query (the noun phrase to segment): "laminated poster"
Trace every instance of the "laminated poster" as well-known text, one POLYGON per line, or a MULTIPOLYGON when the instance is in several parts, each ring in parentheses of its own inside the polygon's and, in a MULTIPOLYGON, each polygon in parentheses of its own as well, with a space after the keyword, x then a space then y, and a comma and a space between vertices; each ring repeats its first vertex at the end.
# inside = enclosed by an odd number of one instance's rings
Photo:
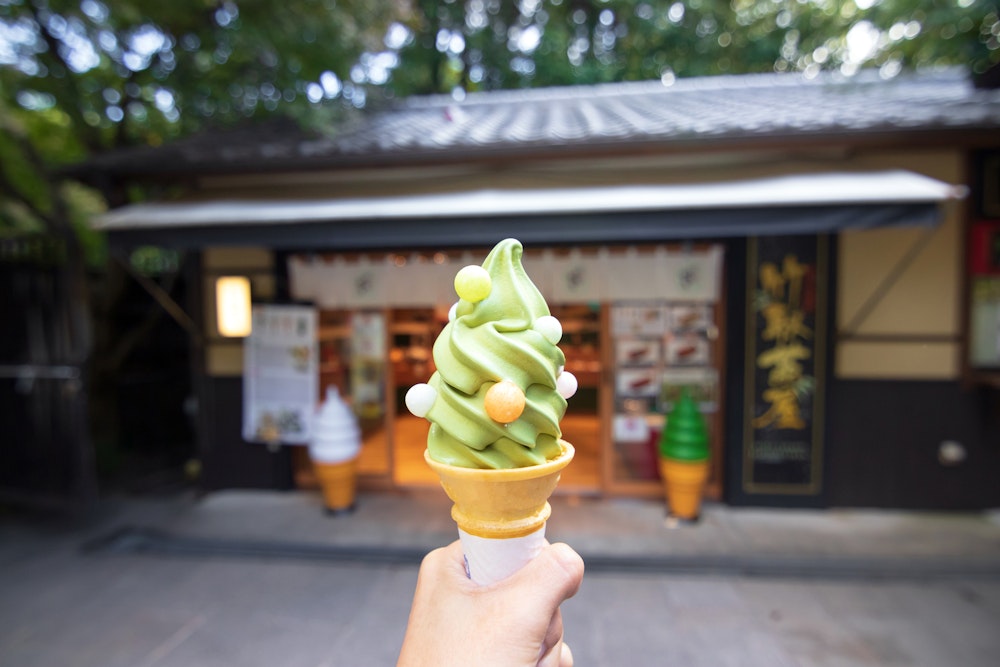
POLYGON ((383 417, 385 402, 386 368, 385 319, 381 311, 356 311, 351 318, 351 393, 355 413, 363 419, 377 419, 383 417))
POLYGON ((244 340, 244 382, 243 437, 246 441, 273 444, 305 444, 310 440, 312 418, 318 402, 318 376, 317 313, 313 307, 284 305, 255 305, 252 311, 252 334, 244 340))
POLYGON ((970 364, 974 367, 983 369, 990 368, 1000 368, 1000 276, 976 276, 972 283, 972 298, 970 320, 970 336, 969 348, 970 364))

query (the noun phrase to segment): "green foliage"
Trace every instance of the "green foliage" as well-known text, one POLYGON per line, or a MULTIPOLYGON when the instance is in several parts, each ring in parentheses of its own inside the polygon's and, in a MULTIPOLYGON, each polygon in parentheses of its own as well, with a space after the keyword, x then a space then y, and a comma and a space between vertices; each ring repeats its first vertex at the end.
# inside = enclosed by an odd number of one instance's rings
POLYGON ((267 1, 169 0, 0 0, 0 227, 9 234, 42 229, 58 234, 73 226, 85 232, 81 242, 96 262, 102 255, 99 243, 77 222, 94 210, 92 197, 69 196, 60 183, 59 168, 109 150, 135 145, 156 145, 208 127, 231 125, 246 118, 285 113, 315 124, 317 112, 322 112, 327 126, 338 108, 363 106, 367 102, 364 54, 384 50, 382 40, 393 17, 407 8, 393 0, 299 0, 267 1))
POLYGON ((93 189, 74 182, 63 182, 60 187, 61 195, 67 203, 67 209, 71 217, 70 223, 78 239, 85 264, 93 269, 104 267, 108 259, 108 250, 106 238, 103 234, 94 230, 90 223, 93 217, 106 210, 106 203, 100 193, 93 189))
POLYGON ((155 145, 207 128, 230 125, 247 118, 284 114, 329 132, 346 111, 413 94, 656 79, 745 72, 838 70, 849 75, 861 68, 878 67, 887 78, 904 69, 959 64, 979 73, 1000 61, 1000 20, 993 0, 519 0, 127 0, 0 0, 0 228, 13 232, 53 228, 79 215, 65 211, 57 168, 105 151, 135 145, 155 145))
POLYGON ((408 24, 414 35, 393 78, 393 89, 405 93, 584 84, 611 81, 661 79, 668 83, 678 77, 761 72, 838 70, 849 76, 862 68, 877 67, 886 78, 906 69, 962 65, 979 74, 1000 61, 1000 20, 993 0, 559 0, 507 3, 496 0, 418 2, 408 24))

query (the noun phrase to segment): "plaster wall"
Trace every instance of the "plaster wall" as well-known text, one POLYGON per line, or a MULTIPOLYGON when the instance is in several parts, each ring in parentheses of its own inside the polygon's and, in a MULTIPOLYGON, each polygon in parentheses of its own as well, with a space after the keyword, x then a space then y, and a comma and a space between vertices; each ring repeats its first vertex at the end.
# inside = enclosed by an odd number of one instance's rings
MULTIPOLYGON (((941 225, 932 229, 909 228, 851 231, 840 233, 836 317, 839 342, 836 348, 835 372, 838 377, 853 379, 955 380, 960 374, 961 300, 963 264, 962 255, 964 227, 960 205, 945 205, 945 217, 941 225)), ((857 161, 859 165, 876 169, 902 166, 946 182, 961 184, 964 178, 961 153, 941 151, 937 152, 871 155, 857 161)))

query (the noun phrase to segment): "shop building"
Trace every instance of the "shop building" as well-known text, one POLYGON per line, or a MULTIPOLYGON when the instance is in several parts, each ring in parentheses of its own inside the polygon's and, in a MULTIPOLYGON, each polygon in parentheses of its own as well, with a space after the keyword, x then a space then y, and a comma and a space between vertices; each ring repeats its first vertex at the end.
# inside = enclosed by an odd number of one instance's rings
POLYGON ((370 488, 405 488, 435 483, 421 460, 426 423, 407 414, 401 396, 433 371, 430 350, 455 298, 449 283, 460 266, 482 260, 491 244, 511 235, 525 244, 525 265, 562 323, 567 366, 581 382, 562 427, 579 452, 561 487, 564 491, 611 495, 659 495, 653 443, 679 387, 692 387, 711 428, 713 459, 709 496, 733 504, 974 508, 1000 505, 1000 281, 1000 166, 1000 91, 975 87, 961 71, 883 79, 866 73, 850 78, 761 75, 470 94, 461 102, 449 97, 412 98, 327 137, 274 123, 106 157, 85 166, 86 175, 113 197, 135 181, 160 183, 181 194, 173 199, 117 207, 97 221, 119 248, 161 244, 198 253, 198 303, 183 305, 195 319, 199 443, 205 488, 309 486, 309 469, 302 447, 269 447, 244 437, 244 339, 220 336, 214 298, 219 277, 246 276, 255 304, 309 304, 317 311, 316 387, 337 386, 350 398, 363 426, 362 484, 370 488))

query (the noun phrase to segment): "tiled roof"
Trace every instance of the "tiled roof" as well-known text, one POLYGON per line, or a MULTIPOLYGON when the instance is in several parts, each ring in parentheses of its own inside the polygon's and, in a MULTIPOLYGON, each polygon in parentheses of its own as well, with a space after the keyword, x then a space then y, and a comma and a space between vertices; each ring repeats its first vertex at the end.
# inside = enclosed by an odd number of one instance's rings
POLYGON ((397 112, 374 117, 368 125, 328 146, 338 151, 352 152, 418 149, 430 150, 470 146, 491 147, 510 144, 560 145, 583 141, 670 140, 823 132, 845 132, 899 128, 1000 127, 1000 92, 975 90, 960 72, 950 72, 933 76, 907 77, 886 81, 867 75, 857 79, 806 79, 798 75, 746 75, 679 80, 667 87, 658 81, 472 94, 459 104, 447 97, 415 98, 405 102, 397 112))
POLYGON ((188 139, 164 147, 109 155, 90 163, 89 168, 112 172, 151 173, 174 170, 232 171, 351 166, 399 161, 432 161, 526 155, 570 149, 593 150, 635 145, 693 150, 703 146, 830 137, 850 142, 854 137, 905 132, 908 137, 954 130, 997 132, 1000 128, 1000 90, 976 89, 963 71, 952 69, 934 73, 904 74, 885 81, 874 71, 847 78, 830 73, 810 79, 798 74, 767 74, 678 79, 670 86, 657 81, 472 93, 460 101, 448 96, 412 97, 387 110, 373 112, 333 136, 309 136, 289 125, 271 125, 188 139))

